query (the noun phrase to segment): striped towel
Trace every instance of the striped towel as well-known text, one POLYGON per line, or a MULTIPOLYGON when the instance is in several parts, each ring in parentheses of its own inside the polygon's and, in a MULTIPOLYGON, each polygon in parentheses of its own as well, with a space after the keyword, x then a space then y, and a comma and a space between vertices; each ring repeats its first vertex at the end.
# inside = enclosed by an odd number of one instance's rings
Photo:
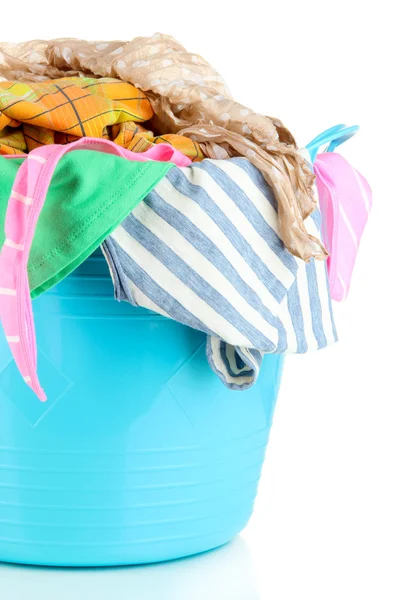
MULTIPOLYGON (((226 160, 206 160, 188 167, 173 167, 167 174, 102 245, 114 280, 116 298, 143 307, 207 333, 207 355, 210 365, 228 388, 241 390, 251 387, 257 379, 264 353, 301 353, 327 346, 337 339, 332 313, 325 262, 311 260, 308 264, 290 254, 280 239, 276 200, 260 172, 244 158, 234 158, 226 160)), ((317 211, 307 219, 307 230, 315 235, 320 235, 320 215, 317 211)))

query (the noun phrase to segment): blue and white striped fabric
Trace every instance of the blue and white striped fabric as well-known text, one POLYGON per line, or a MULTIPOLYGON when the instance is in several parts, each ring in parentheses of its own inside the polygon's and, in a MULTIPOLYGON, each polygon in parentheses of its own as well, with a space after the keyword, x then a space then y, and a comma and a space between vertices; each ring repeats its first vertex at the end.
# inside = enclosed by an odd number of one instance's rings
MULTIPOLYGON (((307 265, 287 251, 279 237, 277 206, 272 192, 260 172, 245 159, 236 158, 225 160, 206 160, 185 168, 173 167, 167 174, 104 243, 103 247, 114 281, 116 298, 147 308, 207 333, 207 357, 212 368, 230 389, 246 389, 255 383, 264 353, 300 353, 325 347, 337 340, 332 313, 325 263, 312 260, 307 265)), ((320 236, 320 216, 317 211, 306 222, 307 230, 320 236)))

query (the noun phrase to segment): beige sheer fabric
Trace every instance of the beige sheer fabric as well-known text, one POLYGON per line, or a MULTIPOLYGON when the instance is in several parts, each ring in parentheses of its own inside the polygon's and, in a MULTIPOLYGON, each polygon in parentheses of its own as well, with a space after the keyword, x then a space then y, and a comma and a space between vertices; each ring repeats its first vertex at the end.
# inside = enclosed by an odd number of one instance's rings
POLYGON ((77 75, 112 77, 131 82, 146 93, 155 111, 152 126, 155 131, 182 134, 198 141, 207 156, 213 158, 227 158, 233 156, 245 156, 260 170, 268 183, 273 189, 278 202, 280 236, 291 253, 307 261, 312 257, 323 259, 328 255, 322 243, 306 231, 304 220, 316 207, 313 186, 314 177, 307 163, 297 148, 293 137, 280 121, 254 112, 233 100, 222 77, 200 56, 190 53, 169 35, 156 34, 151 37, 139 37, 130 42, 90 42, 76 39, 38 40, 15 45, 0 43, 0 76, 8 80, 37 81, 77 75))

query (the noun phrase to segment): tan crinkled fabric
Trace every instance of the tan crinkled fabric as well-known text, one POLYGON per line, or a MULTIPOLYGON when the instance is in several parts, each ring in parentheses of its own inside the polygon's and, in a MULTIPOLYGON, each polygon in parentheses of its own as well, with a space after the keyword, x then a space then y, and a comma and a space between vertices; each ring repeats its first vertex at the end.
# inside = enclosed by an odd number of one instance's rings
POLYGON ((314 177, 307 163, 297 148, 293 137, 280 121, 254 112, 233 100, 223 78, 200 56, 189 52, 170 36, 155 33, 153 37, 140 37, 128 42, 90 42, 74 39, 60 39, 47 42, 38 40, 16 45, 0 43, 0 76, 8 80, 38 81, 76 75, 86 76, 115 77, 131 83, 145 92, 156 112, 151 124, 155 131, 177 133, 190 137, 199 142, 206 155, 212 158, 225 158, 233 156, 245 156, 262 172, 267 182, 273 189, 278 202, 280 234, 287 248, 295 255, 307 261, 312 257, 323 259, 328 255, 322 243, 306 231, 304 220, 316 207, 313 189, 314 177))

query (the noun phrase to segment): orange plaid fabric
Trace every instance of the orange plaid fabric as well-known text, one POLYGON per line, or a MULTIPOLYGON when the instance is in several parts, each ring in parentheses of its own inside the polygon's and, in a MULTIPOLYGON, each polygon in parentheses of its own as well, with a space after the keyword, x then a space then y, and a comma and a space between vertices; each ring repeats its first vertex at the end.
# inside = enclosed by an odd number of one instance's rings
POLYGON ((0 82, 0 154, 14 154, 27 153, 37 147, 48 144, 66 144, 83 137, 106 138, 125 148, 135 152, 143 152, 153 144, 165 142, 170 144, 194 161, 199 161, 204 157, 198 144, 189 138, 173 134, 157 135, 140 124, 150 121, 154 114, 150 103, 145 94, 133 85, 116 79, 106 78, 99 79, 75 77, 68 77, 39 83, 25 83, 14 81, 0 82))

